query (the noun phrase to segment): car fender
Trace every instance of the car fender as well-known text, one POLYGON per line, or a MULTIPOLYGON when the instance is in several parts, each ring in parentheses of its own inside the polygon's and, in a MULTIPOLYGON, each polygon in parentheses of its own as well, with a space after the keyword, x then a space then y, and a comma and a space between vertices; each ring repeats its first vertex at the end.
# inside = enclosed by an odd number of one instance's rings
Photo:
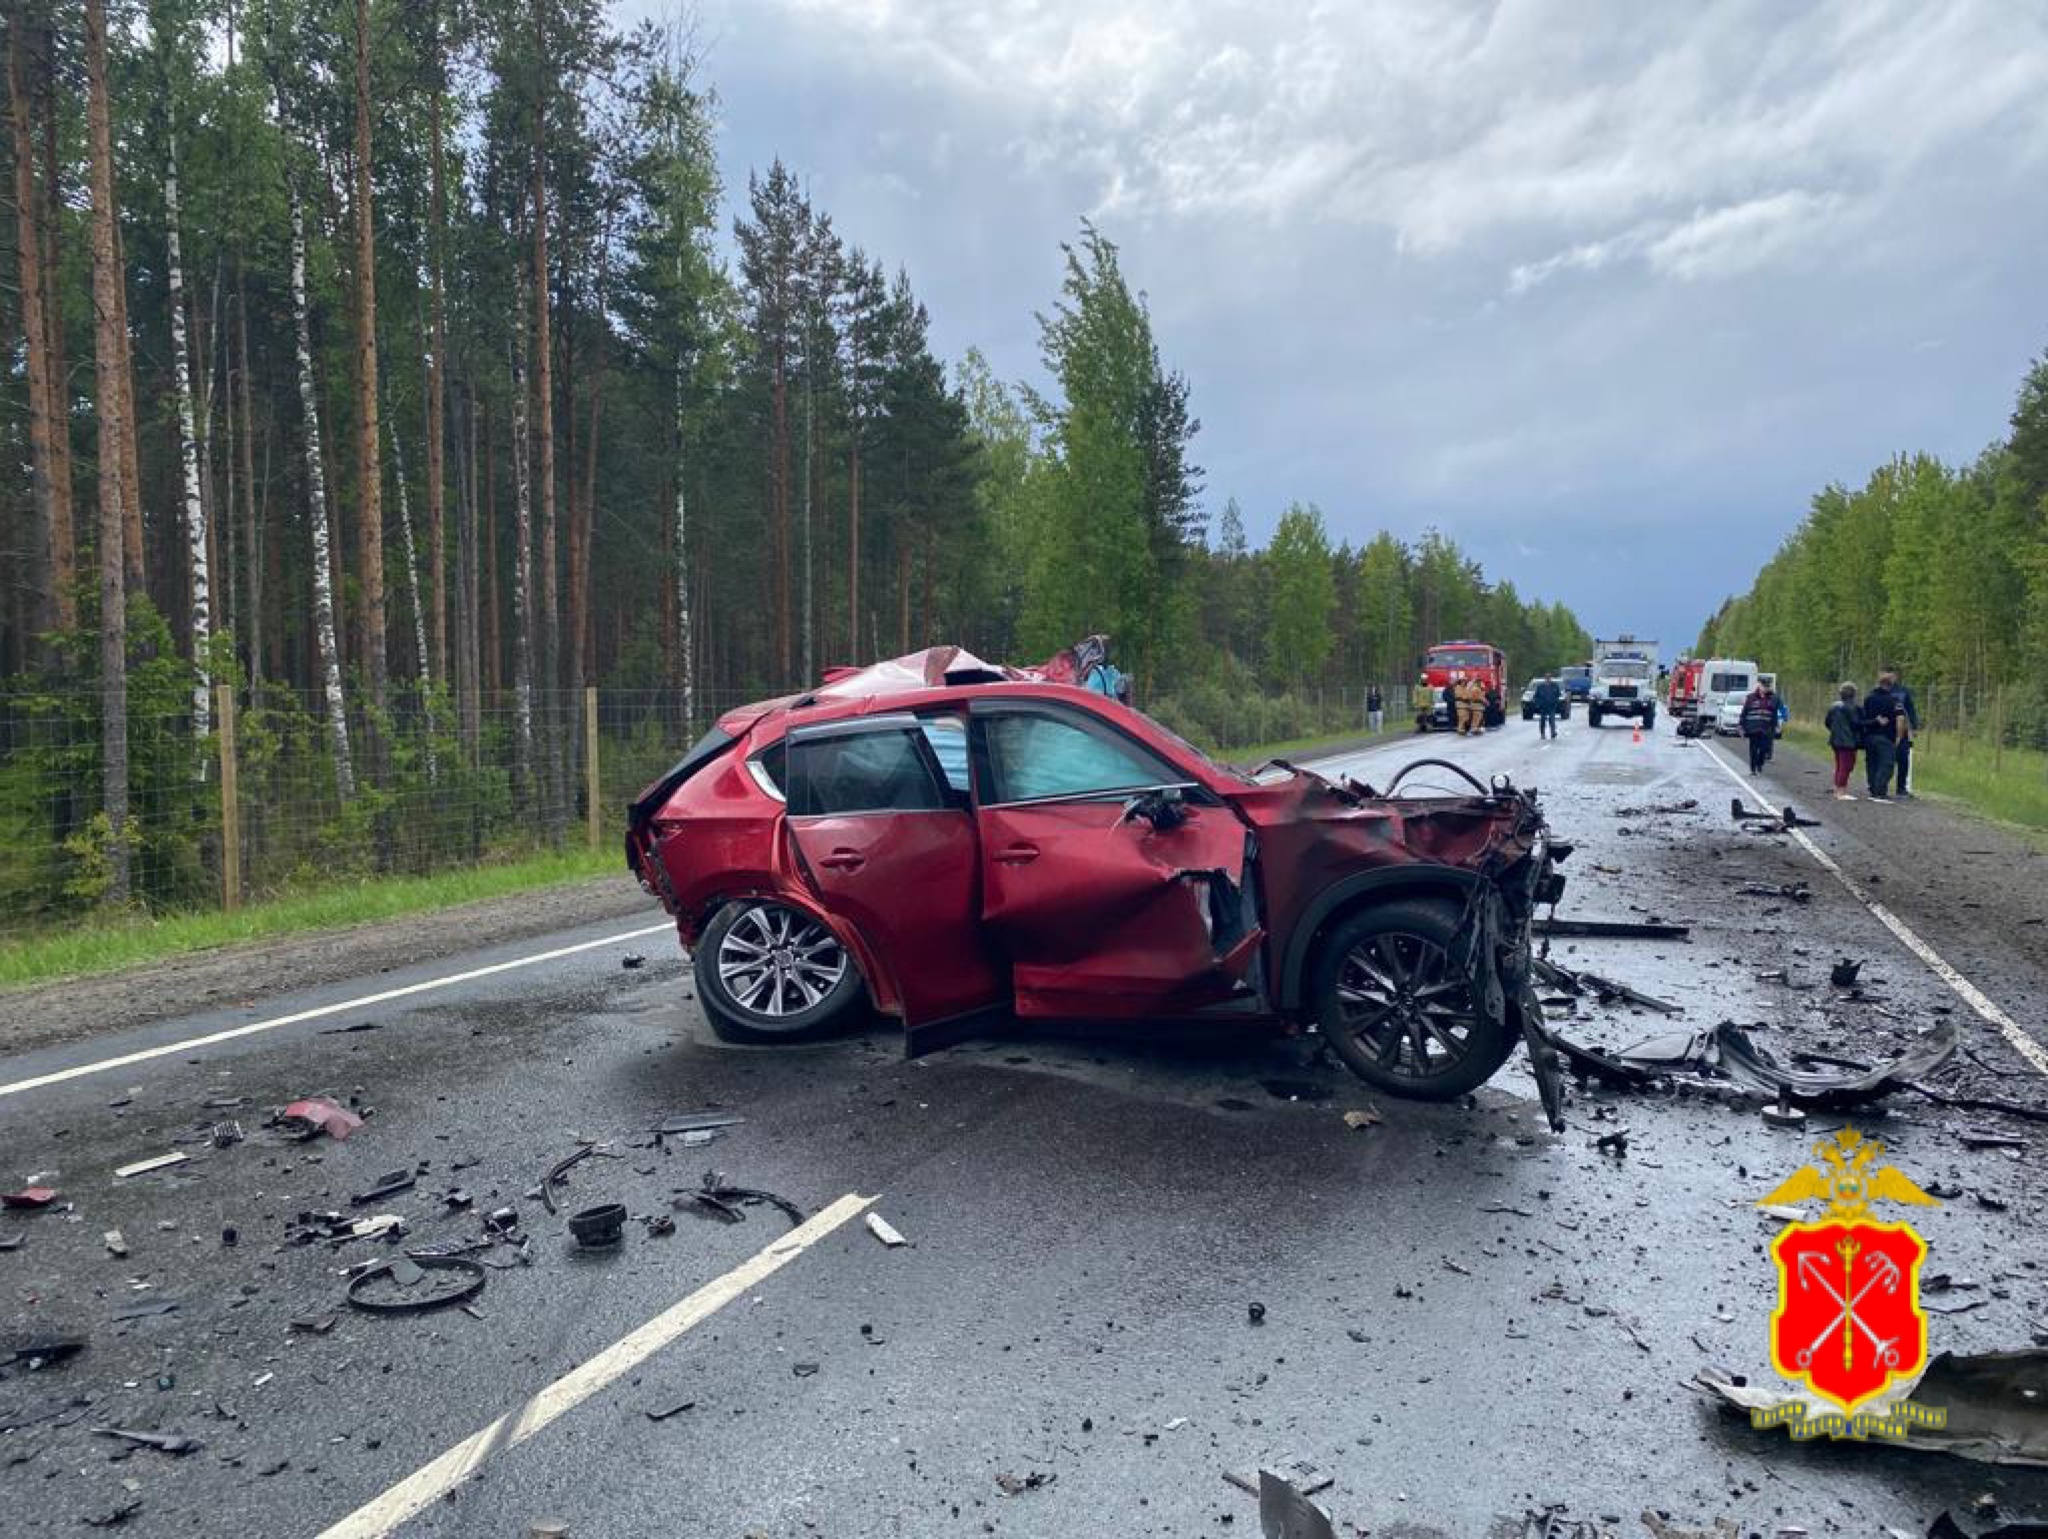
POLYGON ((1332 883, 1310 901, 1293 928, 1280 965, 1279 1007, 1284 1011, 1298 1011, 1307 1005, 1308 971, 1317 937, 1339 914, 1365 900, 1390 900, 1398 897, 1442 895, 1459 899, 1482 882, 1479 872, 1453 866, 1426 863, 1395 866, 1358 873, 1332 883))

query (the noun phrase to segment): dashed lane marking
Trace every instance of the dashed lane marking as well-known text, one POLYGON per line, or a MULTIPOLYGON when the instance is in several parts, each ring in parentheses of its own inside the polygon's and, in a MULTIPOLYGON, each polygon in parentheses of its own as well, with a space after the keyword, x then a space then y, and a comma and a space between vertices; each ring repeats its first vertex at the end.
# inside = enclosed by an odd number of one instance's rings
POLYGON ((865 1210, 875 1199, 849 1193, 777 1240, 738 1267, 708 1283, 532 1396, 524 1405, 501 1416, 339 1522, 324 1530, 318 1539, 380 1539, 457 1488, 495 1454, 523 1442, 724 1307, 865 1210))
MULTIPOLYGON (((1793 838, 1854 897, 1982 1018, 1997 1028, 2016 1052, 2038 1072, 2048 1076, 2048 1053, 1992 1000, 1949 963, 1894 913, 1870 896, 1841 866, 1798 828, 1790 830, 1793 838)), ((1745 789, 1771 816, 1782 816, 1781 810, 1767 802, 1752 781, 1747 781, 1711 744, 1703 743, 1711 759, 1737 786, 1745 789)))
POLYGON ((672 923, 663 923, 575 944, 314 1007, 175 1042, 127 1053, 0 1085, 0 1098, 136 1064, 363 1008, 439 990, 673 930, 672 923))

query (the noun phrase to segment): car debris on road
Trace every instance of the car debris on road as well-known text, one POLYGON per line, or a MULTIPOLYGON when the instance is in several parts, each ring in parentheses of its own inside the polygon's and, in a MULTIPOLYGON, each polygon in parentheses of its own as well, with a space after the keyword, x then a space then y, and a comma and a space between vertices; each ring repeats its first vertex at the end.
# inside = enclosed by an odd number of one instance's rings
POLYGON ((314 1096, 293 1101, 273 1114, 269 1125, 281 1127, 288 1136, 302 1140, 312 1139, 323 1132, 336 1141, 344 1141, 364 1125, 364 1118, 328 1097, 314 1096))

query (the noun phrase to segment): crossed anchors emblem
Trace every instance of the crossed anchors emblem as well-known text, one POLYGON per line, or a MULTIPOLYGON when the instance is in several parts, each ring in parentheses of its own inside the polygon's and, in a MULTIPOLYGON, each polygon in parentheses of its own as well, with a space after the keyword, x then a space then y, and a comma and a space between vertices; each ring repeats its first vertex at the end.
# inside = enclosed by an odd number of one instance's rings
POLYGON ((1938 1201, 1897 1168, 1880 1162, 1885 1146, 1848 1128, 1812 1146, 1816 1163, 1801 1168, 1758 1204, 1762 1206, 1824 1198, 1827 1204, 1817 1219, 1788 1225, 1771 1247, 1780 1271, 1780 1305, 1773 1318, 1773 1363, 1788 1377, 1803 1379, 1814 1392, 1848 1410, 1882 1393, 1894 1377, 1916 1371, 1925 1357, 1925 1322, 1917 1300, 1917 1272, 1927 1248, 1908 1225, 1874 1220, 1871 1206, 1880 1200, 1933 1207, 1938 1201))

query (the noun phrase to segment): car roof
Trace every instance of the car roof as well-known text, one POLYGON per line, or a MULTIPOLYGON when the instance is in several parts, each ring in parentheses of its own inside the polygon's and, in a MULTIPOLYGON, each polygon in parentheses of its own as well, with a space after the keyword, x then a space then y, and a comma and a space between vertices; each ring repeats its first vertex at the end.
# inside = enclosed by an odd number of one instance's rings
POLYGON ((841 720, 862 715, 905 710, 925 710, 989 698, 1042 699, 1089 708, 1111 703, 1104 696, 1072 685, 1033 680, 1006 680, 931 684, 889 683, 864 693, 833 695, 817 692, 776 698, 738 709, 721 718, 720 728, 734 734, 772 724, 779 718, 790 718, 791 724, 841 720))

